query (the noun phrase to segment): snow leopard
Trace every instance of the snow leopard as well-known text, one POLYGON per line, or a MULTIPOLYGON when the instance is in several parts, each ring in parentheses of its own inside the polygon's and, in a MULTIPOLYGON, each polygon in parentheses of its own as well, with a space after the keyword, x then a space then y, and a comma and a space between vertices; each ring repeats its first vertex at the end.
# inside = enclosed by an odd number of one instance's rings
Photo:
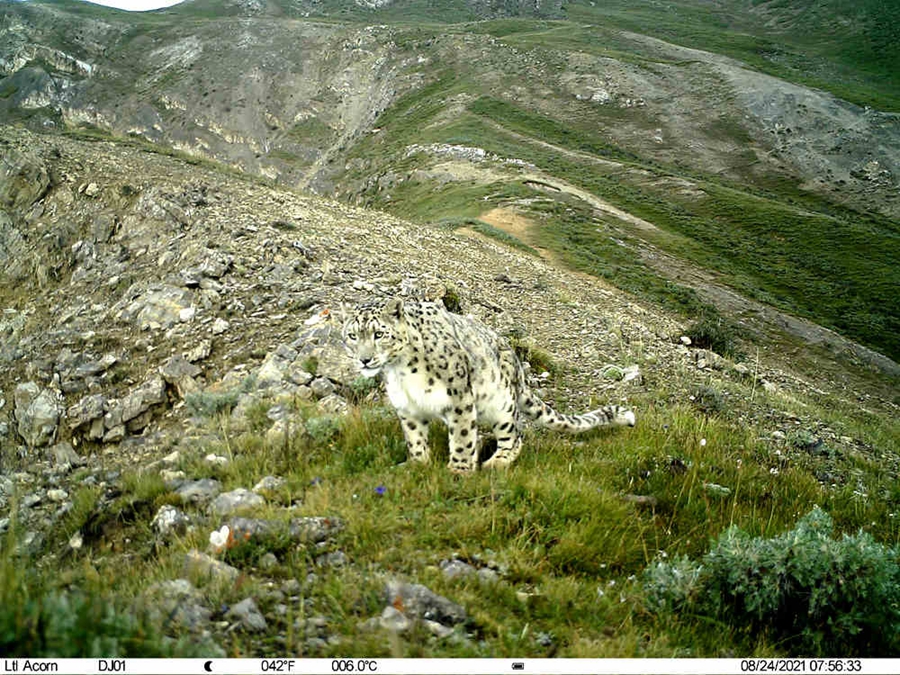
POLYGON ((399 417, 411 460, 419 462, 429 461, 428 426, 431 420, 443 420, 449 431, 449 468, 456 473, 467 474, 478 469, 478 426, 490 429, 496 440, 497 450, 482 466, 487 468, 506 467, 517 458, 521 450, 524 421, 529 419, 544 427, 568 433, 579 433, 603 426, 635 426, 635 412, 617 405, 608 405, 580 415, 561 414, 539 399, 528 385, 524 367, 510 343, 475 318, 451 313, 438 303, 410 301, 395 297, 361 304, 351 308, 343 307, 342 337, 348 352, 364 377, 382 376, 389 399, 399 417))

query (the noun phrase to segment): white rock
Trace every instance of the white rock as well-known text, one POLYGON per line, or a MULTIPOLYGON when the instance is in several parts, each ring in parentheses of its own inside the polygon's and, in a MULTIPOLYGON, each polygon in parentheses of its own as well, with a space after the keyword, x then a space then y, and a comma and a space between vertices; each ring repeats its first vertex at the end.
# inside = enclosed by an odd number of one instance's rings
POLYGON ((221 318, 217 318, 214 322, 211 330, 214 335, 219 335, 227 331, 230 327, 229 322, 221 318))

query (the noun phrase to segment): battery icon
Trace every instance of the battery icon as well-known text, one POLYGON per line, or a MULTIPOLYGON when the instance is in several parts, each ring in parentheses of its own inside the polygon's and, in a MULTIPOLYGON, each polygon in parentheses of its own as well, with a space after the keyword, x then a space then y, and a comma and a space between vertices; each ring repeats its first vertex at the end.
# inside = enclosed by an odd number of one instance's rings
POLYGON ((525 664, 522 662, 513 662, 512 665, 512 670, 517 671, 521 671, 525 669, 525 664))

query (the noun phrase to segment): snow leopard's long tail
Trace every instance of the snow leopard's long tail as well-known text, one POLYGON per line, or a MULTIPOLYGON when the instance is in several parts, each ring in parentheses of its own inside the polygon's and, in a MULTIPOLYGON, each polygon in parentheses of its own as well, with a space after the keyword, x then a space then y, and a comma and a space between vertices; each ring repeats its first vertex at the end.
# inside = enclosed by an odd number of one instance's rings
POLYGON ((586 413, 574 415, 562 414, 555 410, 529 392, 520 404, 520 411, 542 426, 553 430, 568 433, 579 433, 603 426, 634 426, 636 421, 634 412, 626 408, 615 405, 608 405, 586 413))

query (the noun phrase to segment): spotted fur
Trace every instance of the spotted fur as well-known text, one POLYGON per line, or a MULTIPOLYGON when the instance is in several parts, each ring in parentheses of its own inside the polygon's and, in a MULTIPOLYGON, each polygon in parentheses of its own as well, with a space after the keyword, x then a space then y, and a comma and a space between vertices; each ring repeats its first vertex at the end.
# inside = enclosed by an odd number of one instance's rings
POLYGON ((372 377, 380 374, 384 380, 388 396, 400 419, 410 456, 414 461, 427 462, 431 453, 427 443, 429 421, 441 419, 449 427, 450 469, 463 474, 477 469, 477 426, 489 427, 498 442, 495 454, 484 463, 485 467, 508 466, 519 456, 524 417, 548 428, 569 433, 576 433, 608 425, 635 425, 634 412, 613 404, 581 415, 563 415, 539 399, 529 388, 521 363, 509 343, 475 319, 450 313, 440 305, 424 302, 407 302, 395 299, 360 305, 344 315, 343 341, 363 374, 372 377))

